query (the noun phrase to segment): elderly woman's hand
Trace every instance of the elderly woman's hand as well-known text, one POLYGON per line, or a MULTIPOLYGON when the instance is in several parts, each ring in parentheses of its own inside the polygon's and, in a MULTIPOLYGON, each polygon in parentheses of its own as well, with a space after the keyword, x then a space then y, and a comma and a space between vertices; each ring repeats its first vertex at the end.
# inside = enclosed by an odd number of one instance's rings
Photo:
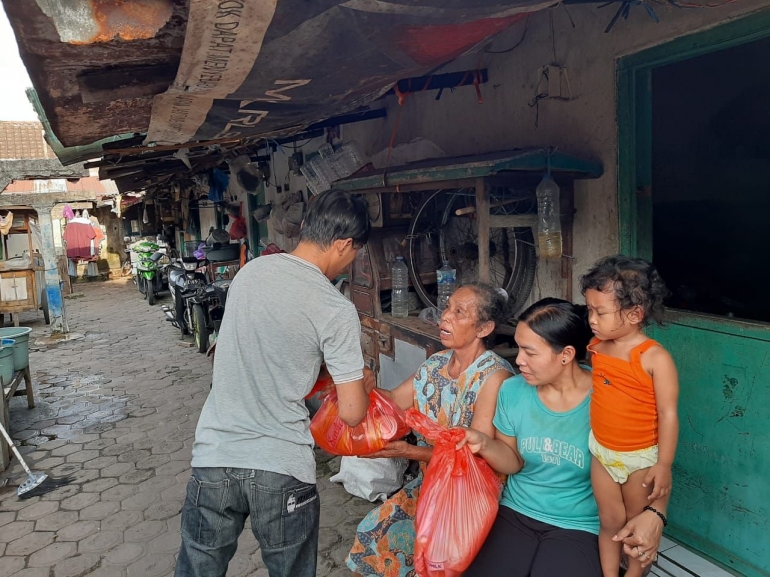
POLYGON ((391 441, 382 450, 359 458, 402 458, 419 461, 429 462, 433 451, 432 447, 418 446, 412 445, 405 441, 391 441))
POLYGON ((646 567, 655 561, 662 536, 664 525, 659 516, 653 512, 645 510, 627 523, 612 539, 618 542, 622 541, 624 545, 623 549, 626 554, 641 561, 642 567, 646 567))

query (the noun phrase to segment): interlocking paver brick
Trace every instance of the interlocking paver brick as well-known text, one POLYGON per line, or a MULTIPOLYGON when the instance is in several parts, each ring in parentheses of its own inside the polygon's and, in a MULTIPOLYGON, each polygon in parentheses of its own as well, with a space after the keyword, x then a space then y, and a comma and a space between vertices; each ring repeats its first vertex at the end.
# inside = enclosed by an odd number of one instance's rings
POLYGON ((79 521, 56 532, 56 541, 78 541, 91 535, 99 530, 99 523, 94 521, 79 521))
POLYGON ((117 485, 118 484, 118 480, 114 478, 100 478, 87 483, 83 484, 82 489, 83 492, 91 492, 100 493, 117 485))
POLYGON ((136 492, 136 487, 132 485, 118 485, 101 493, 101 499, 107 501, 121 501, 130 496, 136 492))
POLYGON ((50 568, 46 567, 41 568, 30 568, 24 569, 18 572, 13 574, 12 577, 50 577, 50 568))
POLYGON ((7 524, 0 528, 0 542, 4 543, 8 543, 18 538, 31 533, 34 529, 34 523, 30 521, 24 522, 16 521, 7 524))
POLYGON ((40 531, 58 531, 63 528, 74 523, 78 520, 78 513, 74 511, 57 511, 38 520, 35 524, 34 530, 37 532, 40 531))
POLYGON ((22 521, 32 521, 40 519, 55 512, 59 509, 59 503, 54 501, 41 501, 19 511, 17 515, 17 520, 22 521))
POLYGON ((82 450, 67 456, 67 462, 72 463, 84 463, 95 458, 99 457, 99 451, 95 450, 82 450))
POLYGON ((120 503, 112 501, 100 501, 85 508, 80 511, 80 520, 101 520, 119 511, 120 507, 120 503))
POLYGON ((124 569, 113 567, 100 567, 94 571, 82 577, 125 577, 126 574, 124 569))
POLYGON ((154 473, 153 470, 147 469, 134 469, 120 476, 119 482, 123 484, 139 484, 153 476, 154 473))
POLYGON ((65 510, 72 510, 77 511, 85 508, 99 501, 99 495, 92 493, 81 493, 65 499, 61 503, 61 508, 65 510))
POLYGON ((141 511, 121 511, 109 516, 102 520, 101 527, 104 530, 110 530, 123 531, 133 526, 138 524, 144 520, 143 515, 141 511))
POLYGON ((101 470, 101 477, 119 477, 135 469, 131 463, 118 463, 107 467, 101 470))
POLYGON ((154 555, 148 555, 139 559, 137 562, 128 567, 128 577, 159 577, 164 576, 173 569, 175 560, 173 555, 164 554, 156 554, 154 555))
POLYGON ((130 497, 129 497, 121 502, 121 508, 124 510, 131 510, 144 511, 153 503, 159 499, 159 496, 157 492, 148 491, 142 492, 138 492, 130 497))
POLYGON ((98 555, 87 555, 82 554, 66 559, 57 563, 54 567, 53 577, 80 577, 86 572, 91 571, 99 565, 100 559, 98 555))
POLYGON ((19 557, 5 556, 5 555, 0 558, 0 575, 13 575, 25 567, 25 557, 19 557))
POLYGON ((178 515, 181 511, 183 503, 182 501, 160 501, 152 504, 143 512, 146 520, 165 520, 178 515))
POLYGON ((15 520, 16 516, 16 512, 10 511, 4 511, 0 513, 0 527, 1 527, 15 520))
POLYGON ((144 521, 124 532, 124 538, 126 542, 138 542, 140 543, 149 541, 164 531, 166 526, 162 521, 144 521))
POLYGON ((55 533, 51 532, 33 532, 8 543, 6 550, 6 555, 27 556, 49 545, 54 542, 55 533))
POLYGON ((105 561, 110 564, 117 565, 128 565, 134 562, 145 554, 145 551, 143 545, 138 543, 124 543, 116 547, 106 554, 105 561))
POLYGON ((73 556, 76 551, 76 547, 74 543, 68 542, 56 542, 32 554, 29 558, 27 563, 29 567, 48 567, 53 566, 64 559, 73 556))
POLYGON ((118 531, 105 531, 103 530, 78 542, 78 551, 81 553, 104 553, 109 551, 123 542, 123 533, 118 531))
POLYGON ((65 457, 78 451, 82 449, 82 445, 78 444, 67 444, 51 451, 51 455, 55 457, 65 457))

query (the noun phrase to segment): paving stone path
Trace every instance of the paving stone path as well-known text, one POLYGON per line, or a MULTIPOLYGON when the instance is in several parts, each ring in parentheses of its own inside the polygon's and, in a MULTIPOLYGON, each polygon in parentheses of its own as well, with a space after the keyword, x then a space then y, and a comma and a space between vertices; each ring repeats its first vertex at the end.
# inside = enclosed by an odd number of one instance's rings
MULTIPOLYGON (((123 281, 77 285, 84 297, 66 300, 72 335, 67 341, 48 339, 46 327, 35 315, 22 316, 22 323, 33 327, 31 361, 37 407, 28 411, 25 398, 14 398, 11 404, 11 432, 32 468, 57 476, 74 475, 75 483, 44 496, 19 501, 12 486, 24 479, 22 467, 16 462, 0 476, 0 486, 8 479, 8 486, 0 488, 0 577, 151 577, 172 575, 180 542, 180 513, 189 477, 191 449, 197 420, 209 390, 211 367, 207 359, 179 341, 179 332, 164 320, 158 304, 150 308, 131 282, 123 281)), ((327 481, 338 469, 340 460, 319 454, 318 472, 322 509, 318 575, 332 577, 350 576, 344 564, 357 524, 373 505, 349 495, 339 486, 327 481)), ((251 576, 267 577, 257 542, 247 529, 240 538, 237 554, 229 566, 228 577, 251 576)))

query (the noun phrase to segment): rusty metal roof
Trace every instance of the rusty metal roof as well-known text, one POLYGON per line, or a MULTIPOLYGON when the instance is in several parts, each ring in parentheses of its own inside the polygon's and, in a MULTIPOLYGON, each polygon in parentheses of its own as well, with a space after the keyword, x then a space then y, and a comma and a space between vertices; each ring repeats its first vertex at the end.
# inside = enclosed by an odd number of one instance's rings
POLYGON ((19 51, 54 132, 65 147, 90 144, 103 138, 119 134, 145 132, 149 124, 153 96, 166 90, 174 78, 181 54, 186 26, 187 0, 71 0, 65 3, 54 0, 2 0, 19 46, 19 51))

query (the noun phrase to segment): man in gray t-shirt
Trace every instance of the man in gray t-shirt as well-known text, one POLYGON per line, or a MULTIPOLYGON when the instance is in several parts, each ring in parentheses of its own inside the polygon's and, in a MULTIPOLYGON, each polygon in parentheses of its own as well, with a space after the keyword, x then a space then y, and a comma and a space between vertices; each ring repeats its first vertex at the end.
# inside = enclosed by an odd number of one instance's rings
POLYGON ((302 227, 299 244, 295 252, 260 257, 243 268, 232 282, 217 344, 212 389, 199 417, 192 457, 192 473, 182 514, 182 541, 175 577, 224 577, 248 515, 270 577, 308 577, 315 576, 320 507, 316 486, 313 444, 304 399, 316 381, 322 361, 335 382, 341 419, 353 427, 363 420, 368 404, 367 386, 374 384, 370 373, 364 385, 364 364, 360 343, 360 325, 355 308, 329 281, 345 270, 369 236, 370 227, 366 203, 360 198, 341 191, 328 191, 313 199, 302 227))

